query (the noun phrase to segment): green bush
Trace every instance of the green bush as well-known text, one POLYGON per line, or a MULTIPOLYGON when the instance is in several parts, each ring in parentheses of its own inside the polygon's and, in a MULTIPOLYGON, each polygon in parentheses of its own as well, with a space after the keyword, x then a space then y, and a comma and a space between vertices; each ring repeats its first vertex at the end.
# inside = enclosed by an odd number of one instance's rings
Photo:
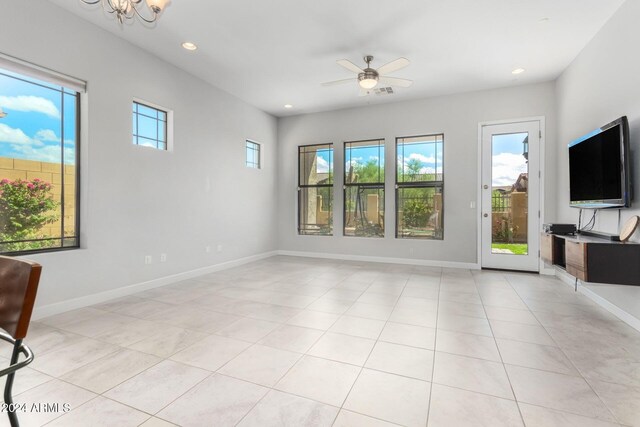
POLYGON ((411 227, 425 227, 429 218, 430 212, 427 202, 425 200, 417 199, 410 199, 412 200, 405 201, 403 205, 403 220, 406 226, 411 227))
MULTIPOLYGON (((51 184, 36 178, 30 181, 19 180, 12 181, 5 179, 0 180, 0 242, 19 241, 42 238, 38 233, 46 224, 50 224, 58 220, 59 216, 55 210, 60 204, 53 199, 51 192, 51 184)), ((12 251, 48 247, 50 243, 46 242, 26 242, 1 244, 0 250, 5 252, 12 251)))

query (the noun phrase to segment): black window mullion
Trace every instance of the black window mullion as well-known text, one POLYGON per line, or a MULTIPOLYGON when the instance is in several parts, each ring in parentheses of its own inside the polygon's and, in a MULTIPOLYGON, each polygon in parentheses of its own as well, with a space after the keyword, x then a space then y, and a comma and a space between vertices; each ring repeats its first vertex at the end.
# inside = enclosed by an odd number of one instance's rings
MULTIPOLYGON (((443 150, 444 134, 436 134, 420 136, 402 137, 396 138, 396 158, 400 157, 401 162, 397 162, 397 167, 403 168, 396 173, 396 189, 395 193, 396 205, 396 238, 420 238, 443 239, 444 225, 444 174, 437 171, 444 163, 444 158, 440 163, 438 160, 438 153, 443 150), (412 189, 421 190, 426 190, 433 189, 430 191, 425 191, 425 195, 433 194, 430 207, 432 210, 434 197, 439 194, 442 198, 439 212, 440 216, 438 219, 439 227, 434 228, 432 236, 419 234, 415 236, 407 234, 412 228, 405 225, 401 226, 399 215, 401 207, 406 213, 404 201, 411 200, 405 198, 404 191, 412 189), (433 145, 434 151, 434 180, 424 180, 429 174, 422 174, 418 172, 414 178, 420 180, 408 179, 404 167, 407 157, 407 149, 409 144, 418 144, 433 145)), ((418 227, 416 231, 421 230, 418 227)), ((406 215, 402 218, 406 219, 406 215)))
POLYGON ((168 149, 167 144, 167 128, 168 112, 136 101, 133 101, 133 113, 135 117, 136 125, 136 131, 133 135, 135 140, 135 145, 140 145, 140 138, 151 142, 155 144, 155 148, 157 149, 166 151, 168 149), (139 118, 141 116, 155 121, 156 130, 156 134, 155 138, 150 138, 140 135, 139 118), (140 112, 139 107, 140 105, 153 110, 155 114, 155 117, 140 112), (162 126, 163 132, 163 138, 160 138, 160 126, 162 126), (165 119, 160 119, 160 113, 164 113, 165 119))
POLYGON ((65 110, 64 93, 65 92, 61 91, 61 119, 60 132, 61 136, 60 140, 61 146, 61 209, 61 246, 64 246, 64 228, 65 206, 65 177, 64 146, 65 136, 64 132, 65 114, 65 110))

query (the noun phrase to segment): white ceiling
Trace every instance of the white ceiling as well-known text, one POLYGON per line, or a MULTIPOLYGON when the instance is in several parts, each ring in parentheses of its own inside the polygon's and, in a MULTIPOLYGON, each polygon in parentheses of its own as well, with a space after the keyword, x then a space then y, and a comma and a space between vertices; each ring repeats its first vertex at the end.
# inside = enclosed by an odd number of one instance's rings
POLYGON ((362 105, 418 98, 552 80, 560 74, 625 0, 333 0, 173 0, 153 29, 138 22, 121 26, 98 6, 85 6, 80 1, 50 0, 58 5, 273 115, 282 116, 362 105), (401 56, 408 58, 412 64, 392 76, 414 79, 414 85, 408 89, 397 88, 393 95, 358 97, 358 84, 329 87, 321 87, 321 82, 352 77, 351 73, 338 66, 335 60, 346 58, 359 65, 364 54, 374 54, 374 68, 401 56), (181 48, 182 41, 194 41, 200 49, 191 53, 181 48), (510 72, 519 66, 527 71, 515 78, 510 72), (283 104, 294 104, 294 109, 284 110, 283 104))

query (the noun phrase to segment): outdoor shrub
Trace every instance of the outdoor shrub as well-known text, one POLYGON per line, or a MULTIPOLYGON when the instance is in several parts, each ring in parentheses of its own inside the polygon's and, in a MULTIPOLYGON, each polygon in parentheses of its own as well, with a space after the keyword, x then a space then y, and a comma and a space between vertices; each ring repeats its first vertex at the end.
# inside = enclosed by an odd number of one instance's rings
MULTIPOLYGON (((57 221, 59 217, 55 210, 60 204, 53 199, 51 192, 51 184, 36 178, 30 181, 19 180, 12 181, 5 179, 0 180, 0 241, 15 241, 39 238, 38 233, 44 225, 57 221)), ((24 249, 21 244, 6 244, 2 249, 6 251, 24 249)), ((39 247, 44 247, 39 241, 39 247)))
POLYGON ((417 199, 413 199, 404 202, 403 207, 403 219, 406 225, 410 227, 424 227, 427 223, 428 218, 430 213, 429 208, 425 200, 417 199))

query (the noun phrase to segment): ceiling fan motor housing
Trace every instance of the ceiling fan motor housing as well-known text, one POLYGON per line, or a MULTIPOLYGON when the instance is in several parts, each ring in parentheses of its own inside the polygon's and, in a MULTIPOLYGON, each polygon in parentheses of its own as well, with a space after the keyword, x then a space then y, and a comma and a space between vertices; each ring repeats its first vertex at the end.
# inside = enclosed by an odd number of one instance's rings
POLYGON ((360 83, 364 80, 372 80, 376 82, 377 83, 379 76, 378 72, 374 69, 370 68, 367 68, 363 70, 363 72, 358 74, 358 79, 360 83))

